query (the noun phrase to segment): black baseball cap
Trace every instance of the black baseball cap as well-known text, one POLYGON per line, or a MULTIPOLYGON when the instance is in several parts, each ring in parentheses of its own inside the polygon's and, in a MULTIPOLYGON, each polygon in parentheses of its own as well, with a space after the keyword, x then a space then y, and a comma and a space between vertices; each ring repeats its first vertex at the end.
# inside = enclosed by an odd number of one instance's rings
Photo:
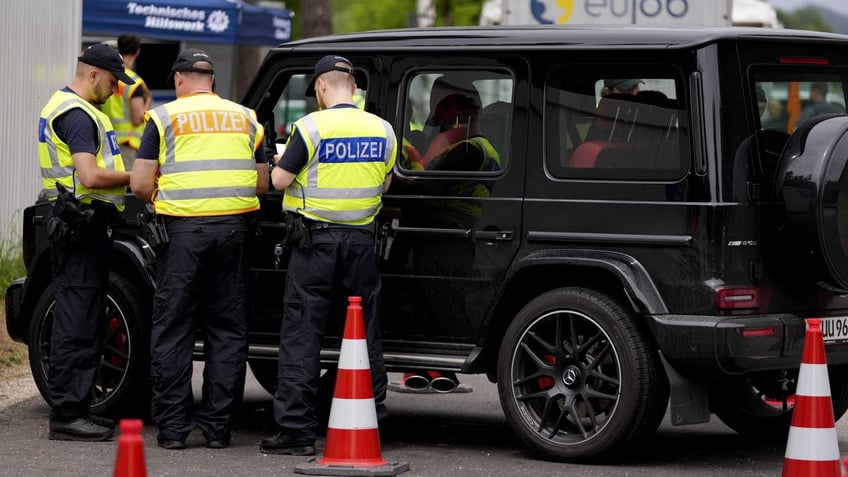
POLYGON ((315 96, 315 83, 317 78, 322 74, 331 71, 338 71, 350 74, 351 76, 355 76, 353 65, 351 61, 343 57, 335 55, 328 55, 321 58, 316 64, 312 78, 306 89, 306 96, 313 97, 315 96), (337 63, 344 63, 350 66, 348 68, 336 66, 337 63))
POLYGON ((116 76, 118 80, 128 85, 135 84, 134 80, 126 74, 123 60, 119 53, 108 45, 101 43, 97 43, 89 46, 84 49, 78 58, 78 61, 111 72, 116 76))
POLYGON ((182 51, 177 57, 171 69, 171 73, 168 78, 176 72, 192 72, 213 75, 214 73, 214 68, 199 68, 195 66, 195 63, 200 62, 206 62, 213 66, 212 58, 203 50, 194 48, 190 48, 182 51))
POLYGON ((644 84, 644 81, 640 79, 606 79, 604 82, 604 86, 611 89, 614 88, 624 91, 630 90, 638 84, 644 84))

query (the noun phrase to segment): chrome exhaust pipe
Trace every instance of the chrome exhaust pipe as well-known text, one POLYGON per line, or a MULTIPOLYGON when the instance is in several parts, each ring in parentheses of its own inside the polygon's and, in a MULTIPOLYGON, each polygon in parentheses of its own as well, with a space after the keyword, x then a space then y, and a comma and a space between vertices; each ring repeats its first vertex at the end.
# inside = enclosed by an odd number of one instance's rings
POLYGON ((402 382, 405 387, 411 390, 416 391, 422 391, 427 390, 431 383, 431 379, 430 376, 424 373, 406 373, 403 378, 402 382))
POLYGON ((450 373, 441 373, 436 377, 433 378, 430 383, 430 389, 438 393, 450 393, 457 389, 459 383, 455 373, 448 372, 450 373))

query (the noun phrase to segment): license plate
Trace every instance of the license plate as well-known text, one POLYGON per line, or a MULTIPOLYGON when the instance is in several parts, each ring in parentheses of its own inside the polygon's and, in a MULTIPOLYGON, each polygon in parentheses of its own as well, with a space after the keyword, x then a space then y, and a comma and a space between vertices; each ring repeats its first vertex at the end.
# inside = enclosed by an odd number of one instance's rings
POLYGON ((823 340, 826 344, 835 344, 848 342, 848 317, 830 317, 826 318, 821 318, 821 325, 823 340))

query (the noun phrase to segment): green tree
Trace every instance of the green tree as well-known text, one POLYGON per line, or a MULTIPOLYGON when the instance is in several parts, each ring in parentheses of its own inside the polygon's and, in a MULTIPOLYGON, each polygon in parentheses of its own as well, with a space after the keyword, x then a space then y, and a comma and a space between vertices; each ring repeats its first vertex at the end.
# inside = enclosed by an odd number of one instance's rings
POLYGON ((803 7, 790 12, 777 9, 778 20, 787 28, 791 29, 808 30, 826 32, 832 32, 833 30, 818 10, 814 7, 803 7))
POLYGON ((333 30, 337 33, 341 33, 392 28, 404 28, 410 26, 414 22, 416 9, 416 0, 382 0, 378 2, 373 0, 332 0, 333 16, 333 30))
MULTIPOLYGON (((304 38, 329 33, 344 33, 391 28, 402 28, 413 26, 416 18, 416 0, 314 0, 286 0, 285 7, 295 12, 292 39, 304 38), (331 20, 331 28, 326 24, 328 16, 331 20), (317 20, 319 28, 316 28, 316 16, 322 16, 317 20)), ((437 15, 436 26, 460 26, 477 25, 484 0, 436 0, 437 15)))

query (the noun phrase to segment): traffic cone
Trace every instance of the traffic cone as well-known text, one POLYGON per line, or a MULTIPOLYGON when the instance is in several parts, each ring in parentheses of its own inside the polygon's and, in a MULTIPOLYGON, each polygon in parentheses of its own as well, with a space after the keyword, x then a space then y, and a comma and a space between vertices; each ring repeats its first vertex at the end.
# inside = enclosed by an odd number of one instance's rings
POLYGON ((362 316, 361 297, 349 297, 349 303, 341 348, 335 389, 330 414, 323 457, 317 460, 311 459, 305 464, 294 467, 296 473, 315 475, 354 476, 393 476, 410 469, 407 462, 389 462, 383 459, 381 451, 364 324, 362 316))
POLYGON ((141 431, 143 427, 143 421, 139 419, 122 419, 119 424, 121 434, 118 439, 118 447, 113 477, 146 477, 146 470, 141 431))
POLYGON ((840 457, 827 369, 822 333, 819 319, 809 319, 807 323, 807 327, 796 391, 796 399, 788 438, 782 477, 840 477, 841 473, 840 457))

